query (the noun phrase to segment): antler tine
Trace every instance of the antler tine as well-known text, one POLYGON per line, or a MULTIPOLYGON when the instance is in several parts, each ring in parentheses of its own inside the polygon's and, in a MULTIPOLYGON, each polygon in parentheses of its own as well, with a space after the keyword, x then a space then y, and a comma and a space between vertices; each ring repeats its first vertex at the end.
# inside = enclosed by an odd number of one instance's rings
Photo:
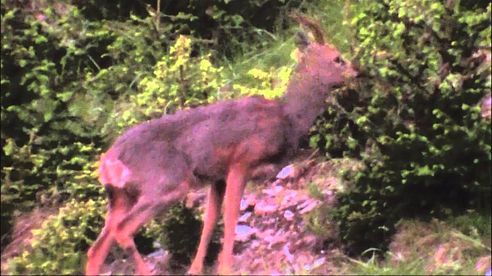
POLYGON ((307 17, 297 12, 290 12, 290 17, 297 21, 299 24, 304 26, 309 29, 312 33, 314 37, 316 42, 320 44, 324 44, 325 43, 324 38, 324 34, 321 27, 319 23, 313 19, 307 17))

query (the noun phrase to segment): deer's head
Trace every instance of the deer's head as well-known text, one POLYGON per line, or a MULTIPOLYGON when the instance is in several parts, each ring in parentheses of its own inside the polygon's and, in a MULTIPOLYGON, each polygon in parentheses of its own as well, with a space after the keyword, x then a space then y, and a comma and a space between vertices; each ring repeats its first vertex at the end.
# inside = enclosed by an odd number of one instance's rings
POLYGON ((351 63, 343 58, 338 50, 333 46, 325 42, 323 33, 318 23, 304 16, 297 14, 291 14, 292 17, 303 26, 310 30, 314 38, 312 42, 302 31, 298 35, 297 44, 300 51, 299 63, 297 69, 300 76, 305 76, 316 79, 324 85, 335 87, 341 86, 347 79, 357 76, 357 72, 351 63))

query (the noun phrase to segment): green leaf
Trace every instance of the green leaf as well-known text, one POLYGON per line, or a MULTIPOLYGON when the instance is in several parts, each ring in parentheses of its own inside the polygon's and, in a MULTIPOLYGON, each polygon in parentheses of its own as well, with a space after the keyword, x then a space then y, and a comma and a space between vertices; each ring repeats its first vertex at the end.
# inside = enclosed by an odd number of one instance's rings
POLYGON ((4 144, 3 150, 6 156, 9 156, 13 154, 17 147, 13 139, 7 139, 5 146, 4 144))

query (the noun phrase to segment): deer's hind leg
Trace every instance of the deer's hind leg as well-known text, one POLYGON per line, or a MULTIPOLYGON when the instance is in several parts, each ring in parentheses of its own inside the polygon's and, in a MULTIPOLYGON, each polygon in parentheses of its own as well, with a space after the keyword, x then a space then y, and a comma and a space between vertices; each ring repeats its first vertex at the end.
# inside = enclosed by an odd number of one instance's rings
POLYGON ((109 199, 108 210, 103 229, 94 243, 89 250, 87 255, 88 257, 85 271, 86 275, 97 275, 100 273, 100 269, 106 258, 115 240, 114 231, 119 218, 129 210, 129 200, 124 190, 108 186, 106 187, 109 199))
POLYGON ((189 182, 185 179, 171 191, 164 194, 145 193, 140 196, 135 204, 128 213, 124 214, 117 224, 115 234, 116 240, 120 247, 127 251, 131 256, 135 263, 136 267, 136 273, 140 275, 146 275, 150 274, 150 270, 147 267, 142 257, 139 253, 135 245, 133 237, 140 227, 147 223, 149 221, 157 214, 184 198, 189 189, 189 182))

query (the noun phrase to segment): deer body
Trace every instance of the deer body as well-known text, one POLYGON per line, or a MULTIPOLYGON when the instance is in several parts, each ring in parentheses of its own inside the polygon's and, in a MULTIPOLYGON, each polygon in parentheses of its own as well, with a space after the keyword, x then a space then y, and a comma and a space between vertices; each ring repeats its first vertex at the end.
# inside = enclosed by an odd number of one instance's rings
POLYGON ((260 97, 251 97, 239 100, 221 102, 217 104, 179 112, 176 114, 149 121, 132 128, 119 138, 101 160, 100 174, 102 183, 108 185, 110 189, 117 188, 137 190, 141 193, 150 192, 155 194, 175 189, 177 185, 186 180, 193 187, 212 182, 223 181, 231 164, 244 164, 249 170, 254 171, 260 166, 287 158, 287 151, 282 149, 289 148, 295 149, 295 145, 289 145, 289 138, 291 134, 278 102, 270 101, 260 97), (118 174, 110 178, 105 175, 118 174), (152 185, 141 185, 142 181, 152 185))
POLYGON ((219 216, 221 207, 224 202, 224 242, 219 261, 219 273, 231 273, 235 228, 239 213, 239 203, 247 180, 254 178, 257 172, 264 172, 269 167, 282 165, 295 155, 301 138, 306 134, 316 118, 324 109, 327 92, 343 83, 345 78, 355 74, 350 65, 343 62, 335 48, 319 43, 311 43, 303 48, 303 55, 290 82, 285 96, 278 100, 269 100, 258 96, 220 102, 210 105, 182 111, 145 122, 131 128, 118 138, 109 150, 101 157, 100 180, 106 187, 109 197, 109 208, 103 231, 89 251, 86 269, 86 274, 97 274, 110 248, 114 242, 128 251, 135 261, 137 274, 150 274, 133 241, 133 234, 155 215, 184 198, 190 189, 208 183, 210 187, 202 234, 196 256, 188 273, 197 274, 202 272, 203 262, 212 233, 219 216))

